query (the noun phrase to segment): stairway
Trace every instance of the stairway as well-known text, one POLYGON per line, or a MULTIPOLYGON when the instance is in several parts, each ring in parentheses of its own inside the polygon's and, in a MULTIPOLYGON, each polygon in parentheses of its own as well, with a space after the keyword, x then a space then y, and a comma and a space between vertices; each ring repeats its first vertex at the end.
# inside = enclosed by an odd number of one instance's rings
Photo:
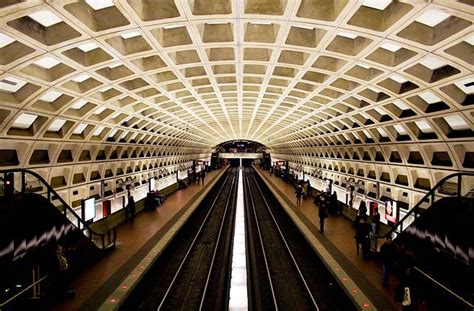
MULTIPOLYGON (((465 196, 469 191, 462 192, 460 187, 452 187, 452 179, 448 184, 453 195, 449 196, 439 196, 435 201, 435 195, 446 192, 445 183, 440 183, 428 192, 426 196, 415 206, 405 218, 416 215, 414 220, 408 227, 402 228, 403 219, 388 234, 395 236, 394 244, 399 251, 399 262, 410 262, 414 267, 411 277, 417 292, 423 299, 428 301, 432 310, 472 310, 472 304, 474 300, 474 288, 473 284, 474 270, 474 198, 465 196), (432 203, 429 207, 422 210, 418 208, 428 200, 432 203), (453 194, 453 189, 457 189, 453 194)), ((455 173, 454 178, 461 182, 461 178, 455 173)))
POLYGON ((37 291, 37 286, 32 286, 31 289, 25 290, 36 281, 44 278, 41 284, 43 291, 51 281, 47 278, 57 268, 56 245, 60 244, 68 250, 68 259, 73 274, 82 270, 115 246, 115 229, 102 233, 94 232, 55 191, 42 177, 33 172, 26 170, 0 171, 0 182, 4 184, 0 197, 0 310, 4 310, 32 296, 32 291, 37 291), (31 181, 33 176, 37 187, 27 187, 27 181, 31 181), (23 293, 12 301, 8 301, 19 293, 23 293), (60 201, 60 206, 52 203, 60 201))

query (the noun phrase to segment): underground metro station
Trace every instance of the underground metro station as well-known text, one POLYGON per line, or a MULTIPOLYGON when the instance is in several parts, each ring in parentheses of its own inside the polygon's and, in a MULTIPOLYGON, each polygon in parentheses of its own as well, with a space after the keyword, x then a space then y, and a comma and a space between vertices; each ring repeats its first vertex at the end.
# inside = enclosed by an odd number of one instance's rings
POLYGON ((0 10, 0 310, 449 310, 473 310, 474 214, 473 2, 464 0, 2 0, 0 10))

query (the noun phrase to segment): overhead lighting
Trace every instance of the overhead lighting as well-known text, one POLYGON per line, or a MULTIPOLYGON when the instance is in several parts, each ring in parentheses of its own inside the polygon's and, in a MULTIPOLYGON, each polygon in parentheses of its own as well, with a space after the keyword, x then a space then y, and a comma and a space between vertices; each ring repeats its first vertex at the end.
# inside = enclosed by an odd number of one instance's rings
MULTIPOLYGON (((473 44, 474 46, 474 35, 472 35, 465 40, 464 41, 472 46, 473 44)), ((1 37, 0 40, 1 42, 1 37)))
POLYGON ((15 92, 16 92, 24 86, 27 82, 16 78, 11 76, 7 76, 0 80, 0 90, 1 90, 14 93, 15 92))
POLYGON ((71 106, 72 109, 81 109, 86 103, 87 105, 87 100, 83 99, 80 99, 71 106))
POLYGON ((466 130, 470 128, 468 124, 466 122, 461 116, 457 115, 449 115, 451 116, 447 116, 443 117, 453 130, 466 130))
POLYGON ((402 110, 406 110, 410 109, 409 106, 408 106, 401 100, 398 99, 396 100, 392 103, 398 107, 398 108, 402 110))
POLYGON ((434 27, 448 18, 450 15, 444 12, 437 10, 429 10, 416 19, 417 22, 421 23, 430 27, 434 27))
POLYGON ((15 41, 15 40, 6 35, 2 33, 0 33, 0 48, 7 46, 15 41))
POLYGON ((73 134, 79 135, 83 133, 83 132, 87 126, 87 124, 82 123, 80 124, 74 129, 73 134))
POLYGON ((439 97, 434 94, 430 92, 423 92, 418 94, 418 96, 421 98, 426 102, 430 104, 440 102, 442 101, 439 97))
POLYGON ((168 26, 163 26, 163 29, 167 29, 165 30, 171 29, 183 27, 186 27, 183 25, 166 25, 168 26))
POLYGON ((46 69, 50 69, 54 67, 59 64, 60 64, 60 61, 52 57, 47 56, 35 62, 34 64, 41 67, 46 69))
POLYGON ((374 107, 374 110, 381 115, 385 115, 387 114, 385 110, 381 107, 377 106, 378 107, 374 107))
POLYGON ((56 119, 51 124, 48 129, 48 131, 53 132, 57 132, 62 128, 66 121, 67 120, 61 119, 56 119))
POLYGON ((379 10, 383 10, 391 4, 392 0, 364 0, 362 4, 364 6, 372 8, 379 10))
POLYGON ((107 66, 112 69, 118 67, 122 65, 122 63, 115 63, 107 66))
POLYGON ((249 24, 258 25, 272 25, 272 22, 258 21, 252 21, 250 22, 249 23, 249 24))
POLYGON ((95 49, 99 48, 99 46, 95 43, 87 43, 85 44, 80 45, 76 48, 78 48, 84 52, 86 52, 86 53, 95 49))
POLYGON ((120 35, 123 39, 128 39, 136 37, 141 36, 141 33, 137 31, 134 31, 130 32, 124 33, 120 35))
POLYGON ((351 39, 355 39, 359 36, 357 34, 346 32, 338 32, 338 34, 336 35, 344 37, 351 39))
POLYGON ((315 27, 311 26, 299 25, 295 25, 295 27, 304 29, 313 30, 314 30, 315 27))
POLYGON ((445 64, 445 63, 436 58, 432 57, 428 57, 426 58, 419 63, 432 70, 434 70, 444 66, 445 64))
POLYGON ((372 67, 368 65, 363 63, 358 63, 357 65, 360 67, 367 69, 369 69, 372 67))
POLYGON ((377 128, 377 130, 382 137, 388 137, 388 135, 384 129, 382 128, 377 128))
POLYGON ((97 136, 103 131, 104 127, 105 126, 97 126, 93 133, 93 136, 97 136))
POLYGON ((394 127, 397 132, 402 135, 406 135, 407 133, 407 132, 403 126, 399 124, 395 124, 394 127))
POLYGON ((39 99, 46 102, 53 102, 58 99, 61 95, 63 95, 62 93, 52 90, 42 95, 39 99))
POLYGON ((385 43, 381 45, 381 49, 382 48, 389 51, 394 52, 396 52, 402 48, 403 47, 390 43, 385 43))
POLYGON ((71 80, 78 83, 81 83, 85 81, 91 77, 90 75, 86 74, 81 74, 83 75, 76 76, 76 77, 71 80))
POLYGON ((22 113, 21 115, 17 117, 12 126, 15 128, 20 129, 28 129, 38 117, 37 115, 34 115, 26 113, 22 113))
POLYGON ((49 27, 59 23, 63 21, 61 19, 51 12, 50 11, 42 10, 44 11, 39 11, 28 15, 29 17, 45 27, 49 27))
POLYGON ((423 120, 417 120, 419 121, 415 121, 415 123, 420 130, 421 131, 424 133, 430 133, 434 132, 430 125, 429 125, 427 121, 423 120))
POLYGON ((98 108, 94 111, 94 114, 98 115, 100 114, 108 108, 104 106, 102 106, 98 108))
POLYGON ((208 21, 210 22, 206 22, 206 24, 213 25, 224 25, 229 24, 229 22, 221 21, 208 21))
POLYGON ((456 82, 455 83, 456 86, 460 89, 466 94, 470 94, 474 93, 474 80, 473 78, 470 78, 456 82))
POLYGON ((390 79, 399 83, 402 84, 408 81, 408 80, 403 77, 399 75, 394 74, 389 77, 390 79))
POLYGON ((100 10, 109 7, 114 6, 114 3, 111 1, 113 0, 85 0, 86 3, 95 10, 100 10))
POLYGON ((101 93, 107 92, 108 91, 114 88, 112 86, 108 86, 106 87, 105 87, 99 90, 101 93))

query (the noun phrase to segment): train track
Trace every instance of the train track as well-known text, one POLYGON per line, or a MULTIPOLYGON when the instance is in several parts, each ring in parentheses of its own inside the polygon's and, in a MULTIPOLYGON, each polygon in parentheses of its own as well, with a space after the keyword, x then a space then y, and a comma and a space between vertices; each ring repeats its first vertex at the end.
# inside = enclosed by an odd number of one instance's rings
POLYGON ((192 220, 189 225, 177 234, 181 235, 169 245, 174 249, 167 248, 166 253, 158 259, 145 278, 122 306, 121 310, 207 310, 211 309, 220 310, 227 308, 228 287, 230 276, 231 247, 235 209, 237 178, 236 170, 232 168, 219 191, 212 195, 206 213, 192 220))
POLYGON ((250 293, 252 310, 352 310, 356 309, 335 281, 317 256, 272 195, 265 189, 260 184, 249 169, 245 169, 244 179, 246 202, 246 223, 248 235, 247 241, 249 252, 250 293))

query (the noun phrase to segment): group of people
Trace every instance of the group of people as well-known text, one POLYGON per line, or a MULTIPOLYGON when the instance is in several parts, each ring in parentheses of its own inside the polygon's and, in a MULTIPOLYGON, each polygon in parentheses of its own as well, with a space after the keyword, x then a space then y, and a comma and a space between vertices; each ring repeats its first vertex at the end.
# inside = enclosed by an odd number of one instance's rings
POLYGON ((296 203, 298 207, 299 206, 301 205, 301 199, 303 199, 307 197, 309 193, 308 192, 310 188, 310 186, 309 181, 305 181, 301 180, 302 181, 297 182, 295 186, 296 203))

